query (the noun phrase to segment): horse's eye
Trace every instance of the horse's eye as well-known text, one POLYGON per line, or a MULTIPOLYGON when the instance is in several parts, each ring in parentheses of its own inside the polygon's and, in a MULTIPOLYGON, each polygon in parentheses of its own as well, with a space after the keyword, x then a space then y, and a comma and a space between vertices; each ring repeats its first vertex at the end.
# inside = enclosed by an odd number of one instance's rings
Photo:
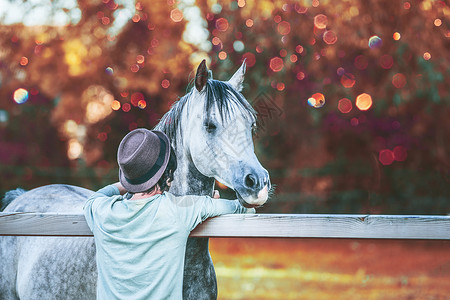
POLYGON ((204 124, 206 131, 210 133, 214 132, 217 128, 217 127, 214 123, 210 122, 208 122, 204 124))

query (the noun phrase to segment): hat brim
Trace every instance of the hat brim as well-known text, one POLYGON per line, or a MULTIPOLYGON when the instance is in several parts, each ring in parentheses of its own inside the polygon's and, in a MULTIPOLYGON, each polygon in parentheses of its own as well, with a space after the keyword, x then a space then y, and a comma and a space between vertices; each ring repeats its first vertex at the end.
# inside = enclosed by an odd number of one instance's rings
POLYGON ((160 131, 152 130, 152 132, 158 136, 162 140, 165 142, 165 150, 164 161, 161 167, 151 178, 144 182, 140 184, 132 184, 128 182, 124 175, 122 171, 119 166, 119 180, 122 185, 128 192, 135 193, 143 192, 148 190, 155 185, 162 176, 167 167, 169 161, 170 155, 170 146, 171 148, 170 142, 168 138, 164 133, 160 131))

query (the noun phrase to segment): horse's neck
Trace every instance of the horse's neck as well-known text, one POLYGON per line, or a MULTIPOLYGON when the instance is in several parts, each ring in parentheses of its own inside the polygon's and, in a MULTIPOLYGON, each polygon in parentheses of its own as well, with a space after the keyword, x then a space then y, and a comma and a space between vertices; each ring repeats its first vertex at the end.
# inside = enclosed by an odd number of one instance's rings
POLYGON ((177 196, 186 195, 205 195, 212 196, 214 185, 214 179, 207 177, 200 173, 191 161, 186 156, 182 151, 177 151, 177 169, 174 175, 174 180, 171 185, 170 192, 177 196))

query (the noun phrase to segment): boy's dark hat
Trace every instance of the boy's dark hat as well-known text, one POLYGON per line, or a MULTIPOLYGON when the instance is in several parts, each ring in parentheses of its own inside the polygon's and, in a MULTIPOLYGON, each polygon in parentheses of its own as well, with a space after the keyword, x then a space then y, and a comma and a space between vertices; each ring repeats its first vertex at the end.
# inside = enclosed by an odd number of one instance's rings
POLYGON ((134 193, 143 192, 149 189, 156 184, 161 177, 167 166, 170 155, 170 143, 168 138, 163 132, 157 131, 151 131, 143 128, 139 128, 130 132, 124 137, 119 146, 117 156, 119 167, 119 179, 124 188, 128 191, 134 193))

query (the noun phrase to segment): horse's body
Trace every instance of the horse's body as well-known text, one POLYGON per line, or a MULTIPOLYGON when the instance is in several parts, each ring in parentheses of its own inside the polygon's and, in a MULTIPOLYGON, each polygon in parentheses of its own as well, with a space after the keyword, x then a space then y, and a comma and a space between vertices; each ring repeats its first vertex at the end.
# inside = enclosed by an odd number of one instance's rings
MULTIPOLYGON (((0 299, 95 299, 96 289, 95 245, 92 238, 36 237, 0 237, 0 299)), ((82 188, 64 185, 48 185, 30 191, 19 196, 6 207, 5 211, 37 212, 82 213, 83 204, 93 192, 82 188)))
MULTIPOLYGON (((244 64, 227 83, 208 79, 208 73, 204 61, 197 70, 195 86, 187 95, 180 99, 155 128, 164 131, 169 137, 177 155, 178 168, 170 191, 177 195, 193 194, 202 195, 212 195, 215 179, 219 180, 235 190, 242 203, 252 206, 262 205, 267 199, 267 193, 270 188, 268 173, 259 163, 253 151, 253 143, 251 137, 251 128, 255 120, 254 112, 239 92, 245 70, 244 64), (239 133, 236 139, 230 140, 230 134, 235 135, 239 133)), ((25 237, 1 237, 0 242, 0 299, 95 299, 97 274, 95 260, 95 247, 93 238, 25 237)), ((50 185, 40 187, 15 197, 4 211, 82 213, 83 204, 93 192, 83 188, 66 185, 50 185)), ((209 252, 207 238, 189 238, 186 252, 183 291, 183 299, 213 299, 217 297, 217 287, 215 273, 209 252)))

